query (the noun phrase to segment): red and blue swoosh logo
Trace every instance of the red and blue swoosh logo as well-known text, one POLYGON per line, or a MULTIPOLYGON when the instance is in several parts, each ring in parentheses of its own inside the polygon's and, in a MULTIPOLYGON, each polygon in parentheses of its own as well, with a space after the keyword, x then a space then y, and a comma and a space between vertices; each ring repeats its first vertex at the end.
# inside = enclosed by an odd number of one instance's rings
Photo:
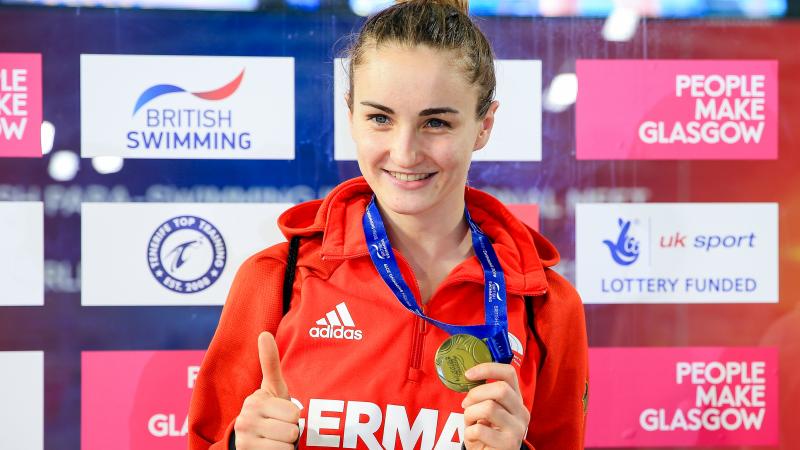
POLYGON ((239 87, 242 81, 245 72, 244 68, 236 78, 222 87, 212 90, 201 92, 190 92, 178 86, 167 84, 163 84, 155 85, 145 90, 139 97, 134 107, 133 116, 145 105, 151 101, 163 95, 188 92, 198 98, 215 101, 224 99, 232 95, 239 87))

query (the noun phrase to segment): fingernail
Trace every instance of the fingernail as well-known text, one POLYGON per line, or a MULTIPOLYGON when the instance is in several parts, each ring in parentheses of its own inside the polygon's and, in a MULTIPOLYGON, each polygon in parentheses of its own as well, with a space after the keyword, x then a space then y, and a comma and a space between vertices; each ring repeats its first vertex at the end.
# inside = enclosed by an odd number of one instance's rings
POLYGON ((474 369, 470 368, 465 372, 465 376, 470 379, 474 376, 474 369))

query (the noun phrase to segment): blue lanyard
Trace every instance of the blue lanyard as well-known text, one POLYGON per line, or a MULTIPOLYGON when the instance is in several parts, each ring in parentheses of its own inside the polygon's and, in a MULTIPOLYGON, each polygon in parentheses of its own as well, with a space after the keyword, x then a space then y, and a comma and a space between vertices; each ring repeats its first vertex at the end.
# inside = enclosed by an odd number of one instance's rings
POLYGON ((488 238, 471 219, 468 211, 465 207, 465 215, 471 230, 474 251, 480 262, 484 272, 485 325, 456 326, 433 319, 425 315, 402 276, 391 246, 374 195, 363 217, 363 226, 370 256, 376 269, 384 281, 404 307, 414 314, 451 334, 468 334, 486 340, 494 360, 503 363, 510 363, 512 356, 507 330, 508 326, 507 318, 506 289, 504 275, 495 252, 488 238))

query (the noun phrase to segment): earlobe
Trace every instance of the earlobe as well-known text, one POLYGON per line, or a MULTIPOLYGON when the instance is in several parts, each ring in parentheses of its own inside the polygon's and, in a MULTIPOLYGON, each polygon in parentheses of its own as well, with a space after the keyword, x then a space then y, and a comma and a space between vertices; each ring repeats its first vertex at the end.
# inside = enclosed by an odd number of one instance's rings
POLYGON ((474 147, 473 152, 476 151, 481 150, 487 144, 488 140, 488 133, 486 133, 483 129, 478 135, 476 139, 474 147))

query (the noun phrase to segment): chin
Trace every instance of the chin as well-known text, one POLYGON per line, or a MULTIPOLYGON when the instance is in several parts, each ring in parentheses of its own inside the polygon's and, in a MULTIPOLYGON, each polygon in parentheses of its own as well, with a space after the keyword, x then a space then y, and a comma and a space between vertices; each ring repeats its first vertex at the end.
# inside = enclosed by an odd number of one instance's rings
POLYGON ((407 215, 416 215, 424 212, 431 208, 427 202, 413 201, 416 199, 407 199, 411 201, 399 201, 401 202, 394 201, 382 202, 382 206, 386 209, 396 214, 407 215))

